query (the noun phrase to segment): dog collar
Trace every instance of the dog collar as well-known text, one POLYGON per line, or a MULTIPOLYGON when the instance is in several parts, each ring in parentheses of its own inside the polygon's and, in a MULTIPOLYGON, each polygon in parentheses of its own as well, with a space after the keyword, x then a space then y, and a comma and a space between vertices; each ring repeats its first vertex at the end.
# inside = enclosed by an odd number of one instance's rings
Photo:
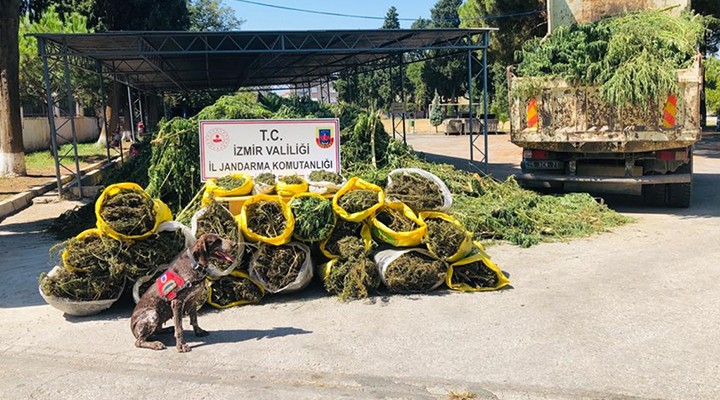
POLYGON ((190 249, 188 248, 186 252, 187 255, 191 263, 192 268, 195 270, 201 271, 204 275, 206 267, 206 266, 201 264, 196 261, 190 249))

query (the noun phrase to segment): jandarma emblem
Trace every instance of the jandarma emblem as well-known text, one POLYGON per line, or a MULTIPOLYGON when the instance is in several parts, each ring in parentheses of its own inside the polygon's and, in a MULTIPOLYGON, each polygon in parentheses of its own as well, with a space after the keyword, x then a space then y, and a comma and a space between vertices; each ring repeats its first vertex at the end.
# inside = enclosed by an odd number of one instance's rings
POLYGON ((319 147, 324 149, 332 147, 334 141, 332 129, 330 128, 316 128, 316 142, 319 147))

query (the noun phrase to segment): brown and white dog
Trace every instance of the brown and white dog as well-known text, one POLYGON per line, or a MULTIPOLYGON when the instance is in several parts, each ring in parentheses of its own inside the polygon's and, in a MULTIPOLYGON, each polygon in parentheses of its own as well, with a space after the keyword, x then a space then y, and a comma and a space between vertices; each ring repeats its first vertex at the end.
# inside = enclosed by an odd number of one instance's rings
POLYGON ((186 343, 183 336, 182 317, 188 313, 196 337, 208 336, 208 332, 200 328, 197 321, 197 302, 204 293, 204 281, 207 276, 220 277, 222 272, 210 263, 211 259, 225 260, 230 262, 234 260, 233 249, 236 243, 213 234, 205 234, 200 237, 195 244, 182 253, 171 263, 169 267, 143 295, 138 302, 131 316, 131 330, 136 339, 135 347, 161 350, 166 348, 162 342, 146 340, 150 337, 161 332, 163 324, 171 318, 173 318, 177 352, 190 352, 190 348, 186 343))

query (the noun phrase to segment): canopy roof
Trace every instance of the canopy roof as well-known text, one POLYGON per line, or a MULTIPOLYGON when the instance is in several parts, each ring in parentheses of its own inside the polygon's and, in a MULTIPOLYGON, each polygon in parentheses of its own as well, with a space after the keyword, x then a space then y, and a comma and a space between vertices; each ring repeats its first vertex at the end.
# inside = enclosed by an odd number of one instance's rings
POLYGON ((302 85, 344 72, 352 72, 375 61, 385 61, 387 66, 405 63, 400 54, 422 50, 444 50, 440 53, 434 52, 415 53, 413 61, 441 54, 458 54, 487 47, 490 28, 473 29, 376 30, 290 31, 279 32, 259 31, 217 32, 115 32, 88 34, 60 34, 52 33, 34 34, 40 41, 40 53, 52 57, 68 55, 72 58, 92 59, 100 63, 106 72, 123 75, 139 89, 155 91, 184 91, 196 89, 236 89, 242 87, 264 87, 282 85, 302 85))

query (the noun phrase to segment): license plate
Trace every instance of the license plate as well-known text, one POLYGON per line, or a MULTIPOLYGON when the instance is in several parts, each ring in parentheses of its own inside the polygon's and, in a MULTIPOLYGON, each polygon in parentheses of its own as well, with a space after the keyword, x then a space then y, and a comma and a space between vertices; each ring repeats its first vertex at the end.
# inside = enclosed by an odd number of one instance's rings
POLYGON ((525 167, 528 169, 554 170, 559 169, 563 169, 564 165, 562 161, 552 160, 548 160, 544 161, 525 161, 525 167))

